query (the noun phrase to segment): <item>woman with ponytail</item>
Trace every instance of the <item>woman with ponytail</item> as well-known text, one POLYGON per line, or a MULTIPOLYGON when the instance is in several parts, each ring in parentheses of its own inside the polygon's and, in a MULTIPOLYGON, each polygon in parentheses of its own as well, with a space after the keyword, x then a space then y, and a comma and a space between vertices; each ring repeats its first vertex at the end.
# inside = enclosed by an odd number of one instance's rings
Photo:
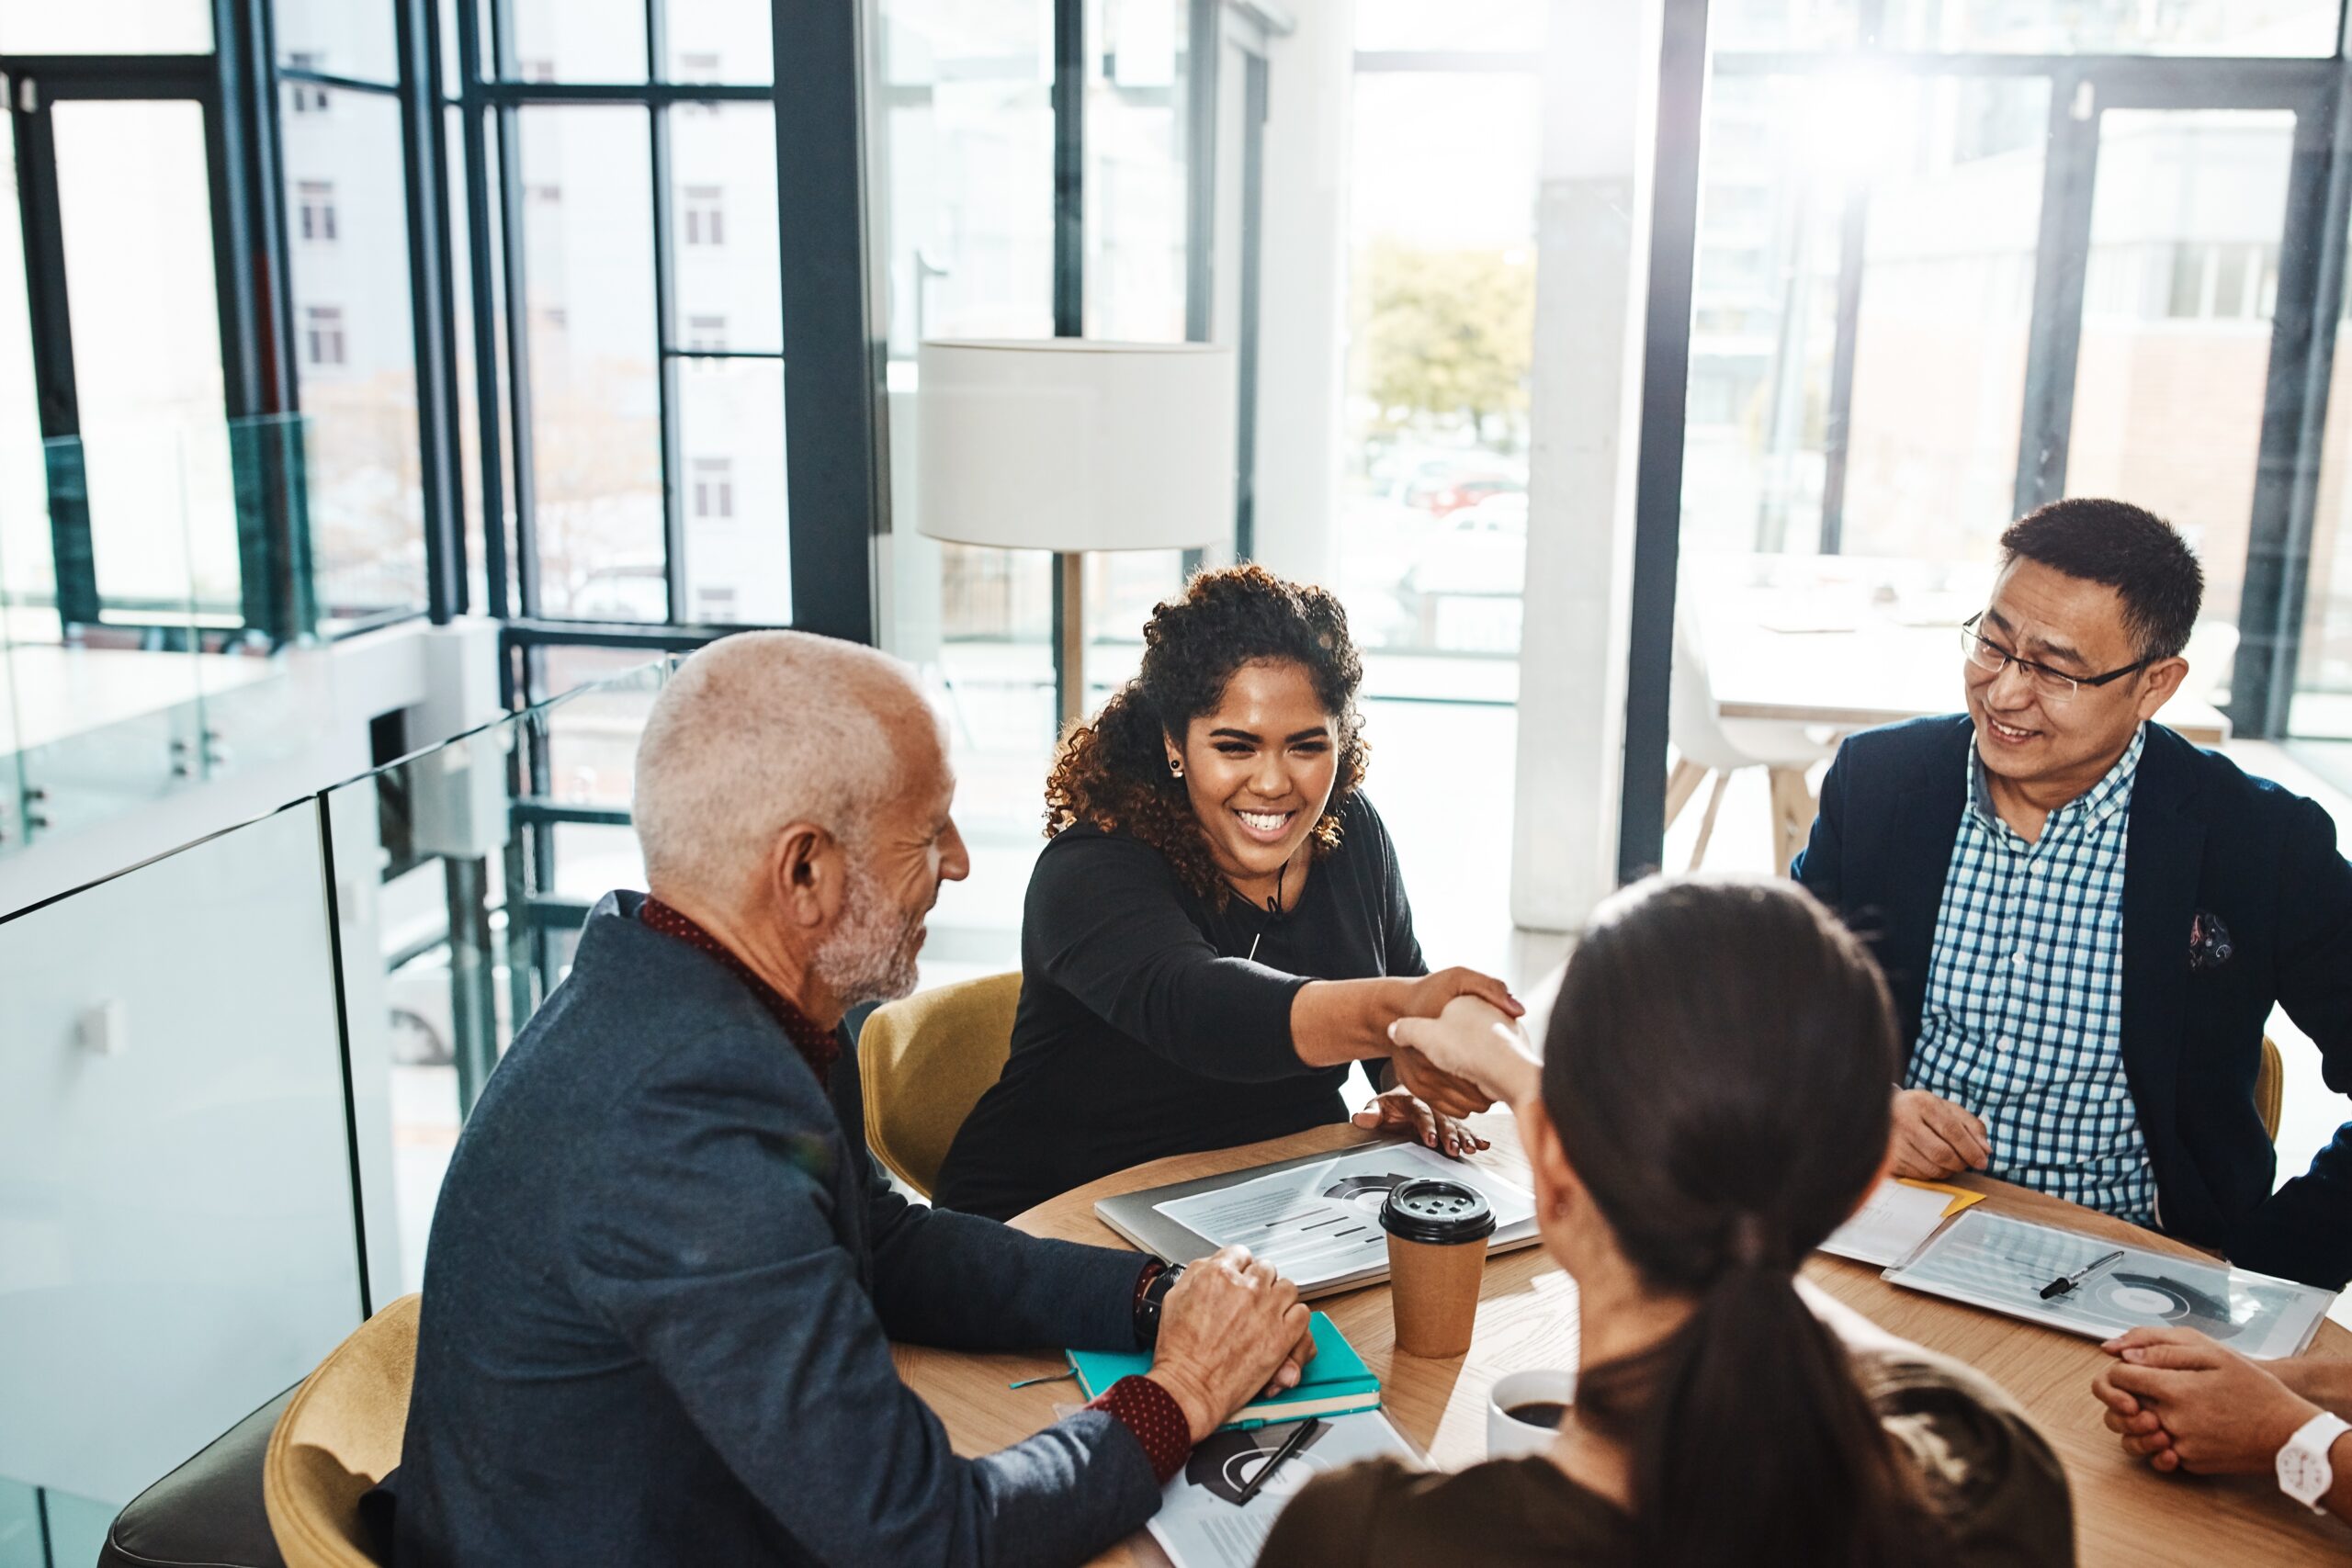
MULTIPOLYGON (((1514 1015, 1521 1010, 1499 981, 1464 968, 1428 973, 1392 842, 1362 787, 1368 755, 1355 698, 1363 670, 1339 602, 1329 592, 1245 566, 1196 574, 1182 597, 1154 608, 1138 675, 1064 739, 1046 789, 1047 843, 1031 877, 1023 926, 1023 983, 1007 1066, 962 1126, 942 1168, 936 1197, 941 1205, 1001 1218, 1140 1160, 1276 1137, 1348 1116, 1339 1094, 1351 1061, 1389 1055, 1388 1024, 1470 994, 1514 1015)), ((1354 1119, 1407 1132, 1447 1154, 1467 1153, 1476 1141, 1452 1120, 1490 1103, 1437 1075, 1422 1075, 1383 1094, 1354 1119)))
POLYGON ((1375 1463, 1317 1479, 1281 1516, 1260 1561, 1269 1568, 1379 1568, 1441 1562, 1707 1568, 1731 1563, 1861 1568, 1964 1568, 2072 1563, 2072 1513, 2060 1464, 2012 1401, 1974 1371, 1884 1336, 1797 1281, 1799 1263, 1859 1205, 1884 1168, 1898 1037, 1883 980, 1860 944, 1793 883, 1760 880, 1651 879, 1600 908, 1569 963, 1539 1062, 1511 1021, 1467 1001, 1395 1031, 1401 1055, 1468 1078, 1514 1105, 1532 1169, 1544 1245, 1577 1283, 1581 1369, 1572 1407, 1548 1452, 1438 1476, 1375 1463))

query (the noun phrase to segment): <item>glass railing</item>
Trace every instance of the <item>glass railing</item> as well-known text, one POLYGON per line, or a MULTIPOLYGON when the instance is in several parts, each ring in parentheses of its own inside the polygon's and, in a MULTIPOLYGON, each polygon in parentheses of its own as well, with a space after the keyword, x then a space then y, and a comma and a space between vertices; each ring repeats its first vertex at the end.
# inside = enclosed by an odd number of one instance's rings
POLYGON ((413 440, 353 428, 341 416, 267 415, 199 428, 166 422, 96 431, 44 443, 39 476, 0 475, 0 855, 95 825, 209 780, 287 758, 302 747, 307 708, 289 672, 288 651, 420 613, 425 575, 413 440))
POLYGON ((369 1311, 420 1285, 430 1213, 462 1119, 511 1040, 562 976, 591 899, 612 886, 643 886, 628 818, 636 737, 672 666, 666 660, 571 693, 0 922, 0 1547, 26 1502, 100 1530, 113 1510, 311 1367, 369 1311))

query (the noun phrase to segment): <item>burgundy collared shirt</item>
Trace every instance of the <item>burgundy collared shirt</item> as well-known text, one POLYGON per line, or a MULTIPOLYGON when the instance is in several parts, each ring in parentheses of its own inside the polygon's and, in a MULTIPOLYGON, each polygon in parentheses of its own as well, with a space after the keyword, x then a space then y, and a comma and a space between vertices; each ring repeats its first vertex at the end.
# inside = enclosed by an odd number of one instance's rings
MULTIPOLYGON (((692 919, 649 894, 640 908, 641 924, 683 942, 717 960, 744 984, 778 1021, 821 1085, 826 1083, 841 1052, 837 1032, 825 1030, 692 919)), ((1148 1377, 1131 1376, 1120 1379, 1087 1406, 1102 1410, 1127 1427, 1139 1441, 1158 1480, 1164 1485, 1184 1466, 1192 1448, 1188 1422, 1178 1402, 1163 1386, 1148 1377)), ((1165 1266, 1152 1258, 1144 1265, 1135 1287, 1135 1300, 1139 1304, 1145 1289, 1165 1266)))

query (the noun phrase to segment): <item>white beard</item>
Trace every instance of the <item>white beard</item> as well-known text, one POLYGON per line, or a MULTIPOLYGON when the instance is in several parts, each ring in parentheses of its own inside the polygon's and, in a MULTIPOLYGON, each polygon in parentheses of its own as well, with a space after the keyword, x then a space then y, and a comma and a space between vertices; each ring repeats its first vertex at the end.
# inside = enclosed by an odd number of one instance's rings
POLYGON ((842 922, 814 953, 812 965, 818 977, 844 1006, 893 999, 908 995, 916 986, 918 957, 916 933, 927 910, 901 911, 893 906, 876 877, 854 863, 848 873, 842 922))

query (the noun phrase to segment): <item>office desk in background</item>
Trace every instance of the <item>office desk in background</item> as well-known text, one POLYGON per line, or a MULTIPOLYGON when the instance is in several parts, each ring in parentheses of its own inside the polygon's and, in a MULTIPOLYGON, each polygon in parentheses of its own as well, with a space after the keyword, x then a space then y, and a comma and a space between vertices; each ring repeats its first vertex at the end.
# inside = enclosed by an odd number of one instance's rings
MULTIPOLYGON (((2159 1476, 2128 1455, 2104 1427, 2088 1385, 2106 1357, 2093 1342, 1894 1288, 1865 1266, 1816 1256, 1806 1277, 1889 1332, 1974 1366, 2006 1389, 2029 1413, 2064 1461, 2074 1495, 2079 1562, 2088 1568, 2229 1562, 2342 1564, 2352 1552, 2352 1529, 2314 1517, 2285 1498, 2268 1477, 2185 1478, 2159 1476)), ((1430 1360, 1395 1353, 1386 1285, 1374 1285, 1319 1302, 1382 1380, 1388 1418, 1441 1469, 1462 1469, 1485 1458, 1484 1403, 1492 1382, 1510 1371, 1576 1365, 1576 1288, 1539 1247, 1496 1257, 1487 1266, 1475 1341, 1466 1357, 1430 1360)), ((1023 1438, 1053 1422, 1055 1404, 1077 1403, 1067 1382, 1010 1392, 1007 1382, 1059 1370, 1057 1355, 976 1355, 901 1345, 893 1348, 899 1371, 942 1418, 959 1453, 979 1455, 1023 1438)), ((1251 1146, 1159 1160, 1101 1179, 1033 1209, 1012 1222, 1030 1233, 1109 1246, 1126 1245, 1093 1217, 1092 1203, 1102 1196, 1370 1142, 1362 1131, 1338 1123, 1251 1146)), ((2190 1249, 2090 1212, 1997 1182, 1966 1178, 1993 1209, 2187 1254, 2190 1249)), ((1479 1157, 1525 1178, 1512 1118, 1499 1111, 1475 1120, 1496 1148, 1479 1157)), ((1164 1563, 1157 1545, 1140 1533, 1095 1560, 1102 1566, 1164 1563)), ((2312 1353, 2352 1359, 2352 1331, 2324 1324, 2312 1353)))

